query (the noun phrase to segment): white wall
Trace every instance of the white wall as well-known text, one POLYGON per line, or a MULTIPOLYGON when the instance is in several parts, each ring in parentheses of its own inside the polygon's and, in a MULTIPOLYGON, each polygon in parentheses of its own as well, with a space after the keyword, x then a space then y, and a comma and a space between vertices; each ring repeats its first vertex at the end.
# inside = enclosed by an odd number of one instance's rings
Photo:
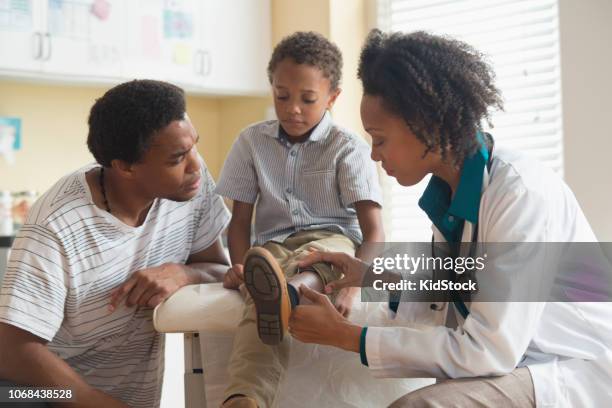
POLYGON ((575 194, 600 241, 612 241, 612 132, 611 128, 612 110, 612 0, 559 0, 561 42, 561 52, 565 167, 565 178, 575 194))

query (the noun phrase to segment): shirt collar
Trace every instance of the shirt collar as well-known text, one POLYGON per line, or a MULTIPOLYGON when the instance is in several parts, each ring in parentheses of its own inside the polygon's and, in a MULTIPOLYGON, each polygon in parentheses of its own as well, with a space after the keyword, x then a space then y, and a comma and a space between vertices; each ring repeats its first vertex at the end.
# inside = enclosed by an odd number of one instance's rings
POLYGON ((475 224, 478 222, 478 215, 479 211, 484 169, 488 160, 489 153, 484 142, 482 134, 478 131, 477 136, 481 146, 477 152, 464 160, 459 183, 455 194, 451 202, 451 189, 446 182, 436 176, 432 176, 430 181, 419 201, 419 205, 427 214, 430 219, 436 224, 438 220, 448 214, 471 222, 475 224))
MULTIPOLYGON (((330 129, 332 125, 332 119, 329 110, 326 110, 322 118, 316 126, 310 131, 311 133, 306 142, 317 142, 325 139, 328 135, 330 129)), ((287 138, 284 131, 280 125, 280 122, 277 120, 273 129, 269 136, 271 136, 281 140, 287 140, 287 138)))
POLYGON ((313 130, 308 140, 308 141, 315 142, 323 140, 328 136, 332 123, 330 111, 326 110, 320 122, 316 126, 313 130))

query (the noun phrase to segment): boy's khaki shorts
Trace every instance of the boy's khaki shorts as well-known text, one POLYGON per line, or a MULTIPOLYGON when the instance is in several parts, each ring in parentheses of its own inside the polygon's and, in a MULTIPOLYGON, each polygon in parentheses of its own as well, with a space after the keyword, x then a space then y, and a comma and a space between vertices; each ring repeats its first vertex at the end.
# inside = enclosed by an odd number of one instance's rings
MULTIPOLYGON (((298 262, 312 249, 329 252, 342 252, 354 256, 356 248, 356 244, 349 238, 341 234, 324 230, 313 230, 311 231, 300 231, 288 237, 284 242, 268 241, 262 246, 266 249, 277 259, 287 278, 291 277, 298 273, 298 262)), ((322 280, 324 285, 330 282, 341 278, 341 274, 328 264, 324 263, 319 263, 312 266, 322 280)))

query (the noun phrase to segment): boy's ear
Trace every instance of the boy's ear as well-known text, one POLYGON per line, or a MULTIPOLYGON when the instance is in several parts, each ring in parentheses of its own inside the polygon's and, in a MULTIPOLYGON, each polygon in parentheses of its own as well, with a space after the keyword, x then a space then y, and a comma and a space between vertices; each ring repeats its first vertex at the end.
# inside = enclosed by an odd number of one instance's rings
POLYGON ((342 91, 341 88, 336 88, 335 90, 331 91, 330 92, 330 96, 328 101, 327 108, 329 111, 332 108, 337 98, 341 92, 342 91))

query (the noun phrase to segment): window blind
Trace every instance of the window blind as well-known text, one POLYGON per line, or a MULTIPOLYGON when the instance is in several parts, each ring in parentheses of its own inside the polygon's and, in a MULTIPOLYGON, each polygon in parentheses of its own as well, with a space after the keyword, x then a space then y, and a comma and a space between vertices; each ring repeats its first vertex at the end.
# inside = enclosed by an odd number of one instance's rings
MULTIPOLYGON (((558 13, 558 0, 377 0, 377 25, 383 30, 409 32, 423 30, 436 34, 448 35, 467 42, 485 55, 496 73, 496 83, 502 92, 505 108, 504 112, 493 112, 492 117, 493 128, 484 127, 495 137, 496 145, 518 150, 535 157, 563 176, 563 155, 558 13)), ((428 241, 431 236, 430 222, 417 203, 430 177, 415 186, 406 188, 399 185, 394 179, 384 175, 382 182, 385 202, 384 219, 388 241, 428 241)))

